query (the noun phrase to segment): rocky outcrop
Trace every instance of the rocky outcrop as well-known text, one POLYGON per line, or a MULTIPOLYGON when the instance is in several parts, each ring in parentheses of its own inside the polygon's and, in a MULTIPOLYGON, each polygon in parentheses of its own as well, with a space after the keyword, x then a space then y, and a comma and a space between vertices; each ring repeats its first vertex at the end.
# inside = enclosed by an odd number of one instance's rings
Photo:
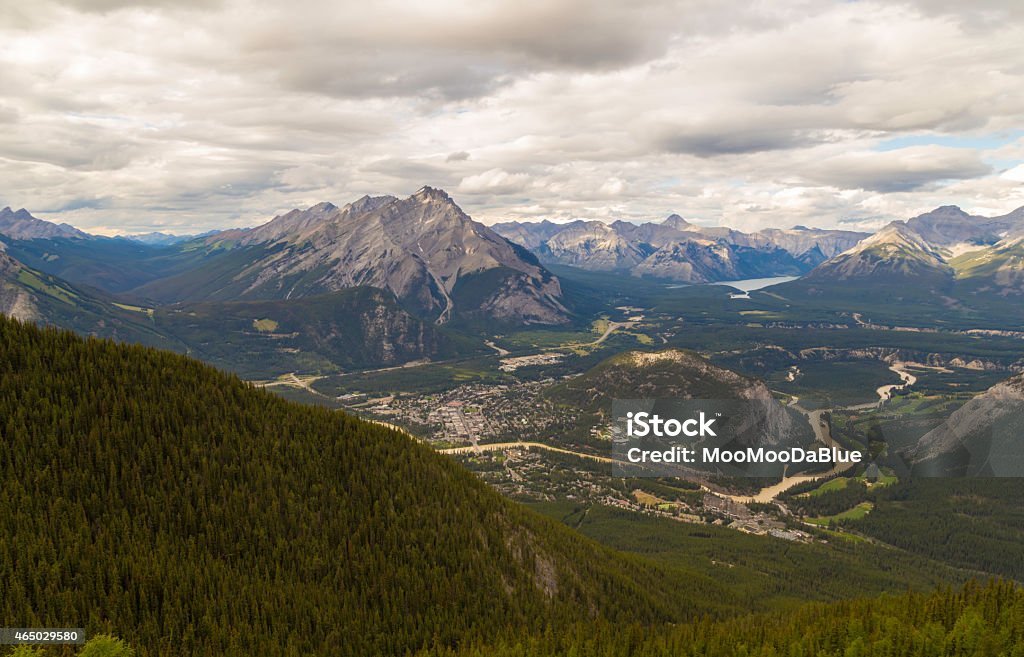
POLYGON ((1024 375, 1018 375, 992 387, 957 410, 943 423, 926 434, 904 455, 912 465, 914 474, 921 476, 1024 476, 1024 375))
POLYGON ((21 265, 7 254, 0 242, 0 314, 8 316, 23 321, 37 321, 39 317, 39 312, 36 304, 30 293, 24 287, 17 284, 17 277, 22 269, 21 265))

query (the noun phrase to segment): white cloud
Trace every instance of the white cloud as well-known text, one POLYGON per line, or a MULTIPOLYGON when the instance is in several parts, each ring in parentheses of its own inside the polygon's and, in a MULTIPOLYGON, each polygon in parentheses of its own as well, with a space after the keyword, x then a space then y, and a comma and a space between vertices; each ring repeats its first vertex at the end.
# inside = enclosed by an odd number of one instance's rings
POLYGON ((23 206, 48 218, 110 230, 172 229, 185 232, 256 223, 282 210, 325 200, 344 202, 365 193, 408 193, 427 183, 448 188, 469 213, 488 222, 512 218, 647 219, 675 211, 702 222, 741 226, 870 224, 950 203, 1005 212, 1021 203, 1024 114, 1024 32, 1019 3, 985 0, 965 8, 951 1, 824 3, 803 0, 751 3, 734 0, 649 0, 635 4, 584 0, 445 0, 428 4, 397 0, 375 3, 298 0, 285 4, 259 0, 39 0, 0 6, 0 82, 6 91, 0 106, 0 205, 23 206), (915 138, 901 148, 880 149, 895 138, 915 138))
POLYGON ((470 194, 507 194, 520 193, 525 190, 529 182, 529 175, 522 173, 512 173, 496 168, 484 172, 480 174, 469 176, 461 180, 458 186, 458 191, 470 194))

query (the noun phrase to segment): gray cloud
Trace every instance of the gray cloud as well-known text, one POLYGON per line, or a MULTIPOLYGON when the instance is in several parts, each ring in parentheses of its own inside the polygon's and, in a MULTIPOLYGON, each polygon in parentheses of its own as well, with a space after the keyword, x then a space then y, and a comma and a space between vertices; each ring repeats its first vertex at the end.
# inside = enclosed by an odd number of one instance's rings
POLYGON ((969 150, 937 147, 913 147, 897 151, 862 153, 841 155, 815 163, 803 174, 810 181, 843 189, 861 189, 885 193, 911 191, 940 181, 979 178, 992 172, 992 167, 981 160, 977 153, 969 150))
POLYGON ((795 148, 815 143, 815 139, 810 131, 761 127, 756 126, 728 130, 712 129, 695 129, 667 134, 657 139, 656 144, 661 148, 671 153, 682 153, 705 157, 720 155, 734 155, 795 148))
POLYGON ((1017 3, 985 1, 966 10, 945 1, 826 3, 805 0, 752 3, 735 0, 652 0, 635 4, 582 0, 407 1, 261 0, 39 0, 0 5, 0 84, 5 89, 0 124, 17 124, 0 133, 0 170, 6 204, 53 211, 51 218, 106 230, 183 226, 185 232, 257 222, 283 210, 324 200, 344 202, 365 193, 408 193, 427 183, 446 187, 477 218, 642 219, 679 212, 698 221, 751 227, 899 218, 949 201, 994 214, 1024 204, 1020 181, 992 170, 1015 169, 1024 159, 1024 140, 1013 137, 1024 119, 1024 43, 1017 3), (991 143, 994 135, 1008 135, 1000 145, 956 149, 938 146, 952 138, 969 145, 991 143), (882 152, 878 145, 896 138, 915 145, 882 152))

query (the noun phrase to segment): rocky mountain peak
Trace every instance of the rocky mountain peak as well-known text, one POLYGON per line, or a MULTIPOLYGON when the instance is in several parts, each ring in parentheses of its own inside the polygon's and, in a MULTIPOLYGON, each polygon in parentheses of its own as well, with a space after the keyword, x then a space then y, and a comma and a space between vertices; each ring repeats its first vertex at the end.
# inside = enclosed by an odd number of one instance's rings
POLYGON ((697 227, 680 216, 680 215, 673 213, 663 220, 662 224, 681 231, 687 231, 696 229, 697 227))
POLYGON ((927 214, 955 216, 971 216, 956 205, 945 205, 939 207, 927 214))
POLYGON ((442 190, 425 186, 408 198, 365 196, 340 208, 323 203, 306 210, 293 210, 257 228, 228 235, 222 233, 209 243, 217 249, 227 240, 237 240, 241 245, 269 251, 231 278, 215 298, 296 298, 361 286, 369 286, 389 290, 411 309, 442 324, 457 312, 485 316, 514 323, 565 323, 569 313, 562 304, 559 282, 533 256, 472 219, 442 190))
POLYGON ((451 201, 450 197, 444 190, 428 186, 422 186, 412 197, 422 202, 433 201, 451 201))
POLYGON ((897 221, 887 225, 873 235, 863 240, 851 250, 856 251, 862 251, 876 245, 893 243, 912 244, 925 250, 932 250, 922 237, 905 223, 897 221))
POLYGON ((63 238, 84 239, 91 236, 67 224, 58 224, 36 218, 23 208, 13 212, 10 207, 5 207, 0 212, 0 233, 14 239, 22 240, 63 238))

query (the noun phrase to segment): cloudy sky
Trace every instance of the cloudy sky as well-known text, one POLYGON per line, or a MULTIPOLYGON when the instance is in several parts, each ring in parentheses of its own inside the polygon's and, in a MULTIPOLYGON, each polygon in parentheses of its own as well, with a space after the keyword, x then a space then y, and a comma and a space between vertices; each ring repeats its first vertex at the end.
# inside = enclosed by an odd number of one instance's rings
POLYGON ((950 203, 986 215, 1024 206, 1024 3, 1014 0, 920 0, 905 3, 814 0, 466 0, 393 1, 301 0, 0 0, 0 206, 25 207, 38 216, 106 234, 158 230, 178 233, 261 223, 278 212, 327 200, 341 204, 365 193, 407 195, 426 183, 445 188, 471 215, 487 223, 512 219, 659 219, 674 211, 700 223, 755 228, 773 225, 872 226, 950 203))

